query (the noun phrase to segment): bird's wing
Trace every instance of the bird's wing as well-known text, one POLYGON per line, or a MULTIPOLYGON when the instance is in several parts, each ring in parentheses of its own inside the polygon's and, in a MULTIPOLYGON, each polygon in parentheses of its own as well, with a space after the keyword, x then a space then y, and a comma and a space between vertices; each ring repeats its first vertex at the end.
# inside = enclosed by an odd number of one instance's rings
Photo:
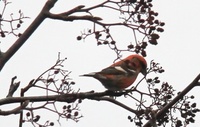
POLYGON ((100 72, 99 73, 99 74, 103 74, 114 75, 123 75, 128 73, 126 70, 119 66, 115 66, 113 67, 109 67, 104 69, 100 72))

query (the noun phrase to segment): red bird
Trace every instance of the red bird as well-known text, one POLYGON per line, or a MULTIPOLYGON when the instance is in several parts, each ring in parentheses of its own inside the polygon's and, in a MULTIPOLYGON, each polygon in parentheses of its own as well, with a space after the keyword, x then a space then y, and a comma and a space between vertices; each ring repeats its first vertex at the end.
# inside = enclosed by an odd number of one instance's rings
POLYGON ((92 77, 100 81, 103 85, 103 86, 109 90, 115 91, 119 91, 124 89, 128 87, 133 84, 137 77, 140 72, 144 75, 146 75, 147 62, 146 61, 142 56, 135 54, 133 55, 131 55, 124 59, 115 63, 108 67, 104 69, 99 72, 95 72, 87 74, 81 75, 83 76, 87 76, 92 77))

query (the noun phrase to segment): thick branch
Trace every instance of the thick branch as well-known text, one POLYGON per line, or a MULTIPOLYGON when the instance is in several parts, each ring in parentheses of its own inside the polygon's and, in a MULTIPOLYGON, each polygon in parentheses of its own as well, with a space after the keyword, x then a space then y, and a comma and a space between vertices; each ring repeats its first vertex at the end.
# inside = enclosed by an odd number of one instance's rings
MULTIPOLYGON (((158 112, 155 117, 158 118, 168 111, 168 109, 169 109, 176 103, 184 96, 193 88, 194 88, 194 87, 199 85, 200 75, 200 73, 185 89, 181 92, 169 103, 158 112)), ((150 119, 143 127, 150 127, 152 122, 151 121, 150 119)))
POLYGON ((35 102, 50 101, 55 101, 66 102, 70 103, 73 102, 78 99, 90 99, 95 97, 110 96, 120 96, 124 94, 124 92, 119 93, 109 92, 105 91, 105 92, 94 93, 92 90, 92 92, 76 93, 72 93, 60 95, 56 95, 42 96, 37 96, 21 97, 15 97, 5 98, 0 100, 0 105, 15 103, 20 103, 25 101, 28 100, 31 102, 35 102))
POLYGON ((0 61, 0 70, 2 70, 2 69, 6 63, 19 49, 26 41, 38 27, 44 20, 46 17, 46 13, 49 12, 49 11, 54 5, 57 1, 58 0, 48 0, 39 14, 36 18, 32 23, 24 32, 17 40, 6 52, 1 54, 0 61))
POLYGON ((4 115, 17 114, 21 112, 29 103, 29 101, 25 101, 22 105, 18 107, 8 111, 4 111, 0 110, 0 115, 4 115))
POLYGON ((8 104, 13 103, 21 103, 27 101, 27 100, 31 102, 38 102, 53 101, 64 102, 71 103, 78 99, 89 99, 94 100, 101 101, 101 100, 110 102, 115 104, 131 112, 137 114, 135 115, 140 115, 141 111, 137 111, 112 98, 110 97, 104 97, 107 96, 121 96, 125 94, 125 92, 116 92, 108 91, 96 93, 93 91, 90 92, 78 93, 65 94, 61 95, 40 96, 36 96, 22 97, 13 97, 2 99, 0 101, 0 105, 8 104))

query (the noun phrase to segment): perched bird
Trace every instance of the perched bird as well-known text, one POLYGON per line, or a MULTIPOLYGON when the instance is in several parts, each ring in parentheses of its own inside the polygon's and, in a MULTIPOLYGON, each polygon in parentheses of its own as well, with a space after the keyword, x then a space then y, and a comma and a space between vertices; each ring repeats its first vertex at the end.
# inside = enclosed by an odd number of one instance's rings
POLYGON ((87 76, 92 77, 100 81, 103 85, 103 86, 109 90, 116 91, 120 91, 128 87, 133 84, 137 77, 140 72, 144 75, 146 75, 147 62, 146 61, 142 56, 135 54, 133 55, 131 55, 126 58, 119 61, 104 69, 99 72, 95 72, 87 74, 81 75, 83 76, 87 76))

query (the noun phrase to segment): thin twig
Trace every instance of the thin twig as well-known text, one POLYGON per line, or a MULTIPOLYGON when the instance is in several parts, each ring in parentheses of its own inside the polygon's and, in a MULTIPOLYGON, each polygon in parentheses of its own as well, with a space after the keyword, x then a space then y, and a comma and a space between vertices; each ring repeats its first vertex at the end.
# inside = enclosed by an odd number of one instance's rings
POLYGON ((92 99, 92 100, 103 101, 107 101, 117 105, 133 113, 137 115, 139 115, 140 112, 131 108, 120 102, 110 97, 95 97, 93 98, 92 99))

